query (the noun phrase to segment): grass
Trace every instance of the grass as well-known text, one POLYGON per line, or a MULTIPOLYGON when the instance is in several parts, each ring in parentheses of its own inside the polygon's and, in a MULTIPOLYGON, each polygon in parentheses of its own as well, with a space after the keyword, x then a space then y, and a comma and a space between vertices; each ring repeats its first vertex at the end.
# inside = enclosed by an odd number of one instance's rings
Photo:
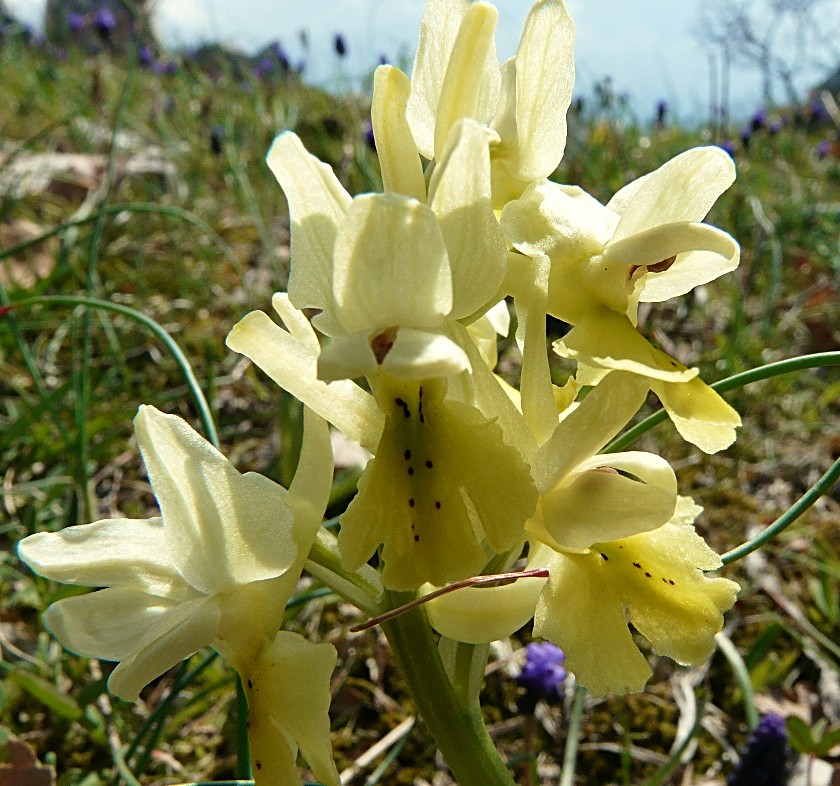
MULTIPOLYGON (((297 131, 310 151, 332 165, 350 193, 378 188, 377 163, 363 136, 367 104, 361 96, 330 97, 297 81, 213 80, 186 64, 173 77, 127 70, 124 63, 70 52, 67 61, 15 41, 0 47, 0 105, 11 108, 0 117, 0 233, 0 479, 0 648, 0 742, 11 734, 30 743, 41 761, 55 765, 61 786, 102 786, 119 782, 154 784, 235 777, 232 675, 220 661, 202 652, 149 687, 136 707, 108 698, 104 681, 112 665, 69 655, 41 629, 38 616, 48 604, 75 590, 34 577, 14 556, 14 544, 27 534, 111 516, 146 517, 155 509, 130 432, 138 404, 152 403, 202 425, 181 361, 135 312, 155 321, 184 353, 209 403, 223 450, 237 465, 288 483, 295 408, 268 380, 224 347, 224 335, 249 308, 264 308, 289 275, 288 223, 283 195, 263 161, 273 136, 286 127, 297 131), (97 168, 29 195, 7 187, 16 163, 43 152, 96 156, 97 168), (127 175, 126 161, 153 146, 171 166, 158 174, 127 175), (114 304, 112 309, 81 307, 81 296, 114 304)), ((816 143, 835 131, 788 122, 777 133, 761 132, 735 154, 740 176, 709 217, 743 243, 738 273, 643 314, 644 328, 662 347, 712 381, 783 357, 838 349, 840 160, 815 156, 816 143)), ((726 571, 744 587, 726 629, 745 665, 759 712, 806 713, 809 727, 824 719, 830 731, 840 722, 823 686, 838 682, 840 626, 840 503, 828 495, 772 544, 726 571)), ((677 467, 681 490, 706 507, 698 528, 723 553, 778 516, 811 486, 839 454, 840 381, 830 368, 770 379, 727 395, 745 419, 737 444, 721 455, 704 456, 678 439, 666 422, 636 443, 663 455, 677 467)), ((643 783, 665 764, 679 730, 691 720, 692 695, 704 705, 704 720, 683 764, 657 782, 703 783, 726 775, 752 716, 728 659, 718 652, 707 667, 690 672, 654 658, 655 678, 645 694, 587 702, 582 715, 576 784, 643 783)), ((328 595, 301 600, 292 628, 318 632, 339 649, 333 704, 334 747, 341 771, 414 713, 410 698, 377 629, 354 637, 344 631, 359 615, 328 595)), ((555 179, 579 184, 601 199, 686 148, 715 141, 705 129, 641 127, 632 117, 597 107, 570 116, 569 147, 555 179)), ((484 705, 491 732, 506 755, 556 781, 574 698, 539 710, 534 724, 518 712, 512 668, 527 631, 508 648, 495 647, 484 687, 484 705)), ((434 746, 419 724, 400 739, 395 762, 375 777, 390 785, 436 777, 434 746)), ((382 760, 378 758, 353 781, 363 784, 382 760)), ((517 353, 507 344, 502 362, 515 366, 517 353)))

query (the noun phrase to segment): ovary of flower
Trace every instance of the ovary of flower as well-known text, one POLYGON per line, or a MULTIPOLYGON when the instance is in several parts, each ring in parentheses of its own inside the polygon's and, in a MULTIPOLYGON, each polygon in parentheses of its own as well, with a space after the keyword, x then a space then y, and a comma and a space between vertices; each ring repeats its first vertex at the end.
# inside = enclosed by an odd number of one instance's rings
MULTIPOLYGON (((710 453, 731 445, 741 418, 717 394, 697 378, 697 370, 687 368, 649 344, 634 328, 639 301, 657 302, 682 294, 737 267, 740 249, 729 234, 700 222, 717 197, 734 181, 734 167, 729 156, 717 148, 697 148, 679 155, 656 171, 626 186, 605 207, 577 187, 562 186, 545 181, 531 185, 521 198, 505 206, 500 223, 510 243, 537 266, 546 260, 550 265, 545 299, 547 312, 576 326, 554 348, 558 353, 580 362, 579 381, 592 385, 609 369, 624 369, 647 377, 683 437, 710 453)), ((533 275, 530 266, 520 265, 520 277, 533 275)), ((522 304, 527 314, 534 309, 527 303, 522 304)), ((517 265, 512 265, 511 280, 515 278, 517 265)))
POLYGON ((418 151, 427 159, 439 160, 451 127, 462 118, 471 116, 493 132, 491 147, 494 205, 498 208, 521 193, 529 183, 549 176, 562 159, 566 138, 566 113, 571 101, 574 78, 574 25, 562 0, 538 0, 529 11, 516 55, 499 66, 493 36, 498 14, 494 7, 484 2, 469 3, 464 0, 429 0, 421 24, 420 39, 411 78, 411 92, 407 104, 407 117, 418 151))
MULTIPOLYGON (((214 646, 245 679, 257 667, 264 683, 276 682, 278 691, 289 675, 265 665, 266 653, 328 646, 276 637, 288 599, 295 586, 323 516, 332 482, 332 457, 326 424, 308 412, 299 469, 289 491, 257 473, 240 474, 221 454, 180 419, 144 405, 135 419, 136 436, 161 513, 160 518, 104 520, 28 537, 19 543, 18 555, 37 573, 61 582, 106 589, 57 601, 44 613, 45 624, 68 649, 87 656, 120 661, 108 680, 112 693, 129 700, 137 698, 143 686, 202 647, 214 646)), ((329 719, 274 707, 269 721, 284 732, 276 753, 298 744, 319 761, 329 756, 329 719)), ((328 693, 329 673, 321 668, 318 682, 306 682, 314 698, 328 693)), ((319 768, 322 781, 337 785, 337 774, 333 764, 319 768)), ((258 776, 258 784, 280 783, 258 776)), ((295 767, 285 770, 294 783, 295 767)))

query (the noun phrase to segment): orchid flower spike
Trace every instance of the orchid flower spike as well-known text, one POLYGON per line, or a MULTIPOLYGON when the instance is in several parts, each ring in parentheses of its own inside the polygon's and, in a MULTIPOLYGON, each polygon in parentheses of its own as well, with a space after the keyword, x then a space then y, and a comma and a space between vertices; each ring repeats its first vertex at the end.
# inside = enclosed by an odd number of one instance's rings
POLYGON ((257 473, 240 474, 227 459, 180 418, 143 405, 134 421, 137 439, 161 513, 151 519, 111 519, 30 536, 19 542, 18 556, 37 573, 60 582, 105 589, 60 600, 46 609, 44 624, 71 652, 120 662, 108 678, 111 691, 122 699, 135 700, 145 685, 202 647, 212 646, 222 654, 248 684, 251 731, 258 785, 297 782, 295 759, 298 744, 323 783, 338 786, 338 776, 331 758, 328 715, 329 681, 337 655, 331 645, 309 643, 296 634, 278 632, 284 612, 323 517, 332 481, 333 463, 326 423, 308 412, 299 469, 289 491, 257 473), (266 700, 270 696, 294 696, 300 701, 285 703, 266 700), (311 705, 313 712, 300 712, 300 707, 311 705))

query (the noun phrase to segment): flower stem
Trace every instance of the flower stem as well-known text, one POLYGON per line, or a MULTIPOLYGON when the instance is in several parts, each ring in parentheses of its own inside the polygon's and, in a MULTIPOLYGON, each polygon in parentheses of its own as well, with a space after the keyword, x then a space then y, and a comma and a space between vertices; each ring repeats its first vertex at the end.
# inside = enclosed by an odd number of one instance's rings
POLYGON ((578 748, 581 731, 581 721, 587 695, 586 687, 578 685, 575 692, 574 700, 570 716, 566 742, 560 786, 570 786, 574 783, 577 759, 578 748))
MULTIPOLYGON (((411 689, 413 698, 419 711, 460 786, 514 786, 515 782, 491 739, 483 722, 479 704, 473 701, 469 707, 461 703, 447 675, 424 610, 416 608, 384 623, 383 628, 391 645, 393 653, 411 689)), ((412 593, 387 592, 385 597, 392 608, 406 604, 414 598, 412 593)))
POLYGON ((755 537, 721 556, 722 563, 726 565, 741 559, 759 548, 785 530, 823 495, 828 493, 840 477, 840 458, 833 464, 819 480, 795 503, 782 515, 755 537))

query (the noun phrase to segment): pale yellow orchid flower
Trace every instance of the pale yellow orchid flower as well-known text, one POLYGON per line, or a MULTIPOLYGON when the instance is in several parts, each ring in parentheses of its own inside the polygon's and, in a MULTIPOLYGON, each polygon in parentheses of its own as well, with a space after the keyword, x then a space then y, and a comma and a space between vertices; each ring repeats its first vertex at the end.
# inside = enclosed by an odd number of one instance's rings
POLYGON ((277 382, 374 453, 360 481, 358 494, 342 517, 338 543, 345 566, 352 571, 362 567, 382 542, 383 584, 392 589, 412 589, 429 580, 440 584, 478 573, 492 555, 515 547, 524 537, 523 525, 536 506, 536 490, 520 451, 509 445, 523 441, 513 427, 512 406, 462 325, 451 331, 450 340, 462 347, 477 375, 457 375, 450 379, 402 380, 382 374, 371 377, 373 397, 347 379, 327 384, 317 378, 318 344, 311 326, 283 294, 274 297, 275 309, 292 332, 284 330, 259 311, 248 315, 228 335, 227 345, 251 358, 277 382), (451 383, 454 395, 446 396, 451 383))
POLYGON ((593 542, 585 553, 555 550, 546 562, 551 575, 538 603, 535 616, 534 634, 551 640, 567 653, 567 667, 594 695, 642 690, 652 673, 648 661, 639 650, 628 628, 628 622, 649 641, 654 651, 684 665, 700 665, 715 651, 714 637, 722 629, 723 613, 733 606, 739 588, 735 581, 704 575, 721 567, 720 558, 695 531, 692 523, 701 510, 688 498, 680 498, 673 518, 661 527, 609 542, 593 542))
POLYGON ((644 453, 596 454, 641 406, 647 388, 643 380, 625 372, 612 372, 558 424, 552 436, 537 450, 532 463, 541 496, 536 515, 525 526, 531 536, 528 569, 549 568, 550 579, 528 578, 506 587, 466 589, 440 597, 427 605, 431 624, 445 636, 470 643, 482 643, 510 635, 535 615, 535 635, 547 637, 566 652, 568 669, 594 694, 641 690, 652 671, 633 641, 627 619, 649 639, 655 651, 684 663, 701 663, 714 649, 714 636, 722 627, 722 612, 731 607, 738 588, 734 582, 705 576, 703 572, 721 567, 720 559, 693 530, 692 522, 700 510, 688 499, 677 497, 675 474, 663 459, 644 453))
POLYGON ((738 267, 739 246, 727 233, 700 222, 720 194, 733 182, 735 174, 731 158, 717 147, 691 149, 621 190, 605 207, 578 188, 544 182, 532 184, 521 197, 505 206, 500 221, 508 241, 532 263, 512 265, 508 283, 528 319, 539 323, 545 311, 575 326, 555 347, 556 353, 579 362, 579 382, 593 385, 610 369, 626 370, 647 377, 682 436, 708 453, 723 449, 733 442, 740 417, 720 396, 697 378, 697 369, 689 369, 652 346, 635 328, 638 302, 658 302, 684 293, 738 267), (535 274, 547 266, 549 271, 541 277, 535 274))
POLYGON ((61 582, 106 589, 63 599, 51 605, 44 615, 45 624, 67 648, 79 654, 120 662, 108 680, 113 694, 132 701, 146 684, 204 646, 216 648, 247 682, 257 784, 299 783, 295 761, 298 745, 322 782, 338 786, 338 775, 331 758, 328 714, 329 680, 337 655, 331 645, 309 643, 295 633, 276 633, 322 519, 332 481, 333 464, 326 423, 307 413, 303 448, 298 471, 289 491, 257 473, 241 473, 183 420, 144 405, 135 419, 136 436, 162 515, 149 519, 110 519, 26 537, 17 548, 21 559, 39 574, 61 582), (307 696, 299 705, 265 702, 260 697, 291 693, 307 696))
MULTIPOLYGON (((561 161, 566 141, 566 114, 571 101, 574 78, 574 26, 563 0, 537 0, 526 19, 516 55, 499 66, 493 36, 499 12, 489 3, 460 0, 429 0, 424 13, 406 108, 407 121, 418 151, 427 159, 439 161, 451 129, 461 118, 474 118, 487 127, 490 136, 494 205, 497 209, 522 192, 530 182, 548 177, 561 161)), ((377 149, 389 145, 385 134, 377 135, 377 149)))

